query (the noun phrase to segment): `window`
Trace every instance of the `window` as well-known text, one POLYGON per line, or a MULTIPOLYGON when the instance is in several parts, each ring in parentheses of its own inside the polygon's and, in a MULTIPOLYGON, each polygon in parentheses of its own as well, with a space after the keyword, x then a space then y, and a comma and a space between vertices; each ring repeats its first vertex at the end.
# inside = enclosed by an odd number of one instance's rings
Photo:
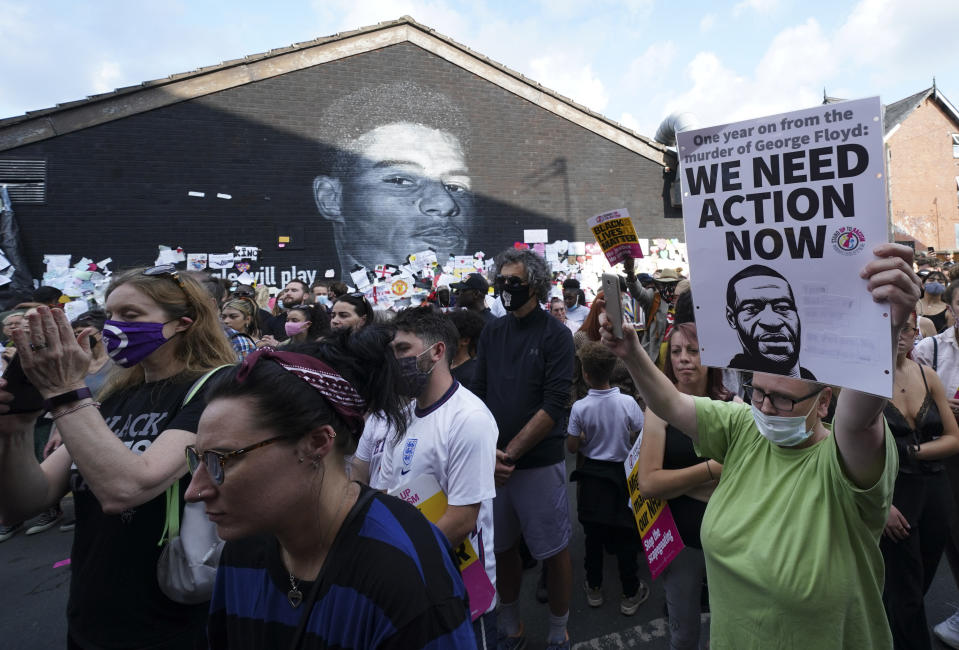
POLYGON ((952 134, 952 140, 953 158, 959 158, 959 134, 952 134))

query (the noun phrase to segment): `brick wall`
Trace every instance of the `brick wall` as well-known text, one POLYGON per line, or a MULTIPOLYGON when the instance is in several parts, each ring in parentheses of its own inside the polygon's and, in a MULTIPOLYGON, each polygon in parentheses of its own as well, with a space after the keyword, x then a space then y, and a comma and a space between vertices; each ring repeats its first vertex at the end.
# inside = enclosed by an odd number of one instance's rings
MULTIPOLYGON (((227 252, 236 244, 261 246, 264 265, 332 268, 337 266, 330 223, 318 216, 311 185, 334 136, 319 118, 332 100, 363 87, 406 79, 447 94, 465 109, 473 132, 467 158, 477 205, 468 253, 483 249, 488 255, 522 238, 524 228, 548 228, 550 239, 591 240, 584 219, 606 209, 628 207, 643 237, 682 237, 682 222, 678 211, 666 207, 662 166, 544 110, 407 42, 237 87, 3 152, 0 158, 45 158, 48 162, 47 203, 15 206, 30 270, 39 276, 43 253, 71 252, 98 259, 111 256, 116 267, 153 262, 157 244, 179 245, 189 252, 227 252), (295 250, 278 250, 275 235, 291 231, 304 234, 295 250), (206 192, 204 198, 188 197, 188 191, 206 192), (214 198, 217 192, 233 196, 228 200, 214 198)), ((370 219, 391 219, 390 215, 371 215, 370 219)))
POLYGON ((889 180, 892 215, 894 222, 929 246, 935 246, 937 250, 959 249, 955 233, 955 225, 959 223, 959 202, 955 177, 959 175, 959 159, 954 159, 952 151, 952 134, 959 132, 959 126, 952 122, 935 101, 928 99, 904 120, 889 139, 889 180))

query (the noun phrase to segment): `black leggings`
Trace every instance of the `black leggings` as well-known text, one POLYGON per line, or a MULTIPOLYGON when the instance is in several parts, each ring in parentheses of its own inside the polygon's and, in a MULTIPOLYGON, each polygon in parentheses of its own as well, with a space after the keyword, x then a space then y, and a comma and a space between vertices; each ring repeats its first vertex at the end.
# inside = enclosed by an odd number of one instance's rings
POLYGON ((934 474, 899 474, 896 481, 893 503, 900 511, 910 525, 910 535, 904 540, 896 542, 884 536, 879 541, 885 564, 885 580, 883 600, 896 649, 914 648, 929 649, 931 645, 924 607, 924 597, 934 577, 945 546, 954 512, 954 504, 946 472, 934 474))

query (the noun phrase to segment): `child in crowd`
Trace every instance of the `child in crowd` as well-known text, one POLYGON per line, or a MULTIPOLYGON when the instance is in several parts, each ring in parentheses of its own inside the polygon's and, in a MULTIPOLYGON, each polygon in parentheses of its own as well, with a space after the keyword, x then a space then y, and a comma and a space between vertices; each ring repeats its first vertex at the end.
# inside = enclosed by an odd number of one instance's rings
POLYGON ((638 579, 637 555, 641 546, 635 521, 627 505, 628 493, 623 463, 633 440, 641 431, 643 424, 643 413, 636 401, 608 384, 617 358, 599 342, 589 342, 580 348, 579 353, 584 379, 590 390, 586 396, 573 405, 568 424, 567 450, 571 453, 582 453, 582 465, 571 475, 571 480, 579 481, 578 518, 584 529, 587 603, 593 608, 603 605, 602 583, 604 551, 616 555, 622 589, 620 608, 622 614, 632 616, 649 596, 647 583, 638 579))

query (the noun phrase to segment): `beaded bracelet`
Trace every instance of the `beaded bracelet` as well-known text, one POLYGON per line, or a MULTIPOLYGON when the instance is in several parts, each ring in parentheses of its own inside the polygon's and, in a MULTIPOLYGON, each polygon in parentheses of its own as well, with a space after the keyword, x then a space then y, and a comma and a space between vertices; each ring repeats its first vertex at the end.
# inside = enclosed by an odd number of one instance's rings
POLYGON ((52 414, 52 420, 56 420, 64 416, 75 412, 83 408, 92 406, 99 409, 102 403, 95 401, 91 401, 80 404, 61 412, 56 414, 52 414))

